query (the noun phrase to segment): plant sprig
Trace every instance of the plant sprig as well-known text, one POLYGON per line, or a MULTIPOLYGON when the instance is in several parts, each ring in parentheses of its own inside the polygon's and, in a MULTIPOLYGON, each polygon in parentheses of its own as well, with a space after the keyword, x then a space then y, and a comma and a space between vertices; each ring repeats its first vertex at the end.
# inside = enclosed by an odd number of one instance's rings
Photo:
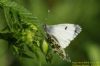
POLYGON ((0 39, 4 39, 4 40, 8 41, 10 50, 11 50, 14 56, 18 57, 20 56, 24 57, 33 58, 27 53, 26 52, 27 50, 25 49, 28 49, 28 51, 32 51, 38 58, 40 56, 38 52, 45 51, 45 53, 43 52, 44 54, 47 53, 48 49, 48 45, 46 45, 47 43, 44 44, 47 46, 45 47, 43 43, 43 42, 45 39, 45 33, 43 27, 43 23, 42 23, 37 19, 39 18, 34 17, 30 12, 20 5, 19 6, 16 2, 4 1, 0 0, 0 6, 4 12, 4 14, 7 26, 3 28, 0 32, 0 39), (42 45, 42 50, 41 48, 42 45), (45 49, 46 47, 46 50, 45 49), (39 49, 41 50, 38 50, 39 49))

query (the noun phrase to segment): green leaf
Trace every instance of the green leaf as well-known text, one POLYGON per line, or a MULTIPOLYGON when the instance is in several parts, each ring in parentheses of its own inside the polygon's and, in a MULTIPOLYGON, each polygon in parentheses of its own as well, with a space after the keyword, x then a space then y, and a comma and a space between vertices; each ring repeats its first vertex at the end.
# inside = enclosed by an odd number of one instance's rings
POLYGON ((33 57, 25 53, 23 53, 22 52, 21 57, 33 59, 33 57))

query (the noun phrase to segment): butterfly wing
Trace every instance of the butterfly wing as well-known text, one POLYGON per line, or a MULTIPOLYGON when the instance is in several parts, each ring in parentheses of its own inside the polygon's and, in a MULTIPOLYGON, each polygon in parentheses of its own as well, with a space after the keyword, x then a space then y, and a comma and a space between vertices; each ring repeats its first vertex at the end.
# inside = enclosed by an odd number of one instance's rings
POLYGON ((59 45, 62 47, 60 48, 65 48, 70 44, 70 40, 71 42, 78 34, 79 33, 81 32, 81 29, 79 25, 69 24, 60 24, 56 25, 48 25, 46 26, 46 30, 48 34, 54 36, 59 43, 59 45))
POLYGON ((48 35, 48 39, 47 37, 49 44, 50 42, 50 46, 51 46, 53 51, 55 52, 53 53, 57 53, 63 60, 68 60, 66 61, 71 62, 70 58, 67 53, 67 55, 66 56, 65 50, 62 48, 61 47, 59 44, 59 43, 55 37, 53 35, 47 34, 48 35))
POLYGON ((45 28, 46 32, 48 36, 46 37, 50 40, 47 41, 49 41, 51 46, 53 49, 53 51, 57 53, 63 60, 68 60, 66 61, 71 62, 70 58, 67 53, 67 56, 64 50, 64 48, 66 48, 70 43, 70 41, 74 39, 78 34, 79 32, 80 34, 81 30, 80 26, 72 24, 59 24, 57 25, 46 25, 45 28))

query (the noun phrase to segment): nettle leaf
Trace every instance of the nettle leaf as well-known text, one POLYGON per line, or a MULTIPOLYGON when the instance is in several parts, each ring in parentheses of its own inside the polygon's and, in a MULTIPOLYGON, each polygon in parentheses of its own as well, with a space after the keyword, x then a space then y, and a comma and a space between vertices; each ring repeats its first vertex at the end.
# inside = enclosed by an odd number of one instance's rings
POLYGON ((28 58, 34 59, 33 58, 33 57, 28 54, 23 53, 22 52, 21 57, 28 58))

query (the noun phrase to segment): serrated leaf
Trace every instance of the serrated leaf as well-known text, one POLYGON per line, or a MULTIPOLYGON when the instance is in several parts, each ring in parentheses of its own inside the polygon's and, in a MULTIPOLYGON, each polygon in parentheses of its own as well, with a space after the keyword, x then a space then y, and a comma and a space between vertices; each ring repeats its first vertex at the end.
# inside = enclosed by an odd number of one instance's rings
POLYGON ((33 57, 25 53, 23 53, 22 52, 21 57, 27 58, 31 58, 32 60, 33 57))

